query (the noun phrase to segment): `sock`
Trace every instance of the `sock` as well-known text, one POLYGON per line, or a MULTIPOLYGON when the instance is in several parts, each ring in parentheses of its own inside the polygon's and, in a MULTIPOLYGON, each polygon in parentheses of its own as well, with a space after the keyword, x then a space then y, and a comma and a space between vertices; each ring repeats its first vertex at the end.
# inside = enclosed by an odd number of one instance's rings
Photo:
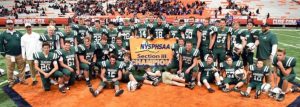
POLYGON ((64 85, 65 84, 59 84, 59 88, 62 88, 64 85))
POLYGON ((89 82, 89 78, 85 78, 87 82, 88 80, 89 82))
POLYGON ((68 84, 68 81, 65 81, 64 84, 68 84))
POLYGON ((99 90, 96 90, 95 93, 98 94, 99 94, 99 90))
POLYGON ((217 85, 221 85, 221 82, 217 82, 217 85))

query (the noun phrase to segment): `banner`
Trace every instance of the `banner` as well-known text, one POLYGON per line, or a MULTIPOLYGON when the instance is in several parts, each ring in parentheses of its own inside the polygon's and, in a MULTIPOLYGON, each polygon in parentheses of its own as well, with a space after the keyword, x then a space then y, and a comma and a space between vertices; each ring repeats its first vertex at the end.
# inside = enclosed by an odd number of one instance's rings
POLYGON ((175 38, 165 39, 159 39, 149 40, 142 38, 131 38, 130 41, 130 47, 131 57, 134 64, 134 65, 141 66, 147 65, 154 66, 166 66, 171 58, 172 58, 172 52, 173 54, 171 47, 175 42, 176 44, 176 40, 175 38))

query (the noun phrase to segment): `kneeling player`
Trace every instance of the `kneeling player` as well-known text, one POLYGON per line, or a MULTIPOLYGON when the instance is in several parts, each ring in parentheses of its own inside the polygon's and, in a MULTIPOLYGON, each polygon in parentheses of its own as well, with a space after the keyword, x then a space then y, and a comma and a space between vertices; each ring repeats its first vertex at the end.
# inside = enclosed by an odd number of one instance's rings
POLYGON ((121 63, 122 62, 120 62, 116 60, 116 56, 112 55, 111 55, 108 61, 102 61, 101 68, 101 75, 102 81, 97 89, 97 90, 94 91, 92 87, 90 87, 90 91, 93 95, 95 97, 100 94, 100 93, 103 89, 105 87, 109 85, 108 83, 111 82, 113 83, 115 90, 115 96, 119 96, 125 91, 119 88, 119 81, 121 80, 122 76, 122 71, 123 67, 121 63))
POLYGON ((242 61, 238 61, 240 60, 233 62, 233 61, 232 57, 228 56, 225 57, 225 62, 220 63, 220 67, 222 72, 223 77, 225 77, 224 82, 224 83, 226 87, 221 90, 224 92, 228 92, 230 91, 229 86, 231 84, 236 84, 233 89, 234 91, 239 92, 239 88, 243 86, 242 85, 246 82, 246 76, 243 76, 244 77, 240 79, 235 76, 235 71, 237 70, 241 70, 243 71, 243 74, 241 75, 246 75, 246 74, 245 70, 242 70, 243 67, 242 61))
POLYGON ((201 75, 201 79, 200 80, 206 87, 210 93, 216 92, 210 87, 209 83, 213 83, 215 81, 218 86, 221 89, 225 87, 221 84, 220 77, 219 72, 218 74, 217 64, 216 62, 213 62, 213 56, 211 55, 209 55, 204 63, 202 62, 199 63, 200 67, 200 70, 199 75, 201 75))
POLYGON ((44 51, 40 52, 34 53, 35 65, 35 69, 40 72, 41 76, 42 83, 45 91, 50 91, 50 87, 51 85, 50 81, 50 77, 57 78, 58 78, 59 87, 59 91, 63 93, 65 93, 64 81, 63 76, 64 75, 62 72, 58 71, 58 65, 56 59, 58 58, 57 55, 51 52, 49 52, 50 50, 50 44, 46 42, 44 44, 43 42, 42 49, 44 51))
POLYGON ((255 97, 257 99, 261 92, 261 87, 263 83, 263 80, 265 76, 269 75, 269 68, 268 66, 264 66, 263 62, 262 60, 258 60, 256 66, 252 65, 250 65, 249 70, 250 68, 249 74, 251 74, 250 76, 251 80, 250 78, 250 84, 249 82, 248 87, 246 91, 247 92, 241 91, 240 94, 245 97, 250 97, 250 92, 252 88, 256 88, 256 92, 255 97))
POLYGON ((133 75, 133 72, 136 72, 135 66, 133 64, 130 59, 130 54, 125 54, 124 56, 123 67, 124 67, 122 71, 122 82, 125 82, 126 83, 130 81, 134 81, 137 82, 137 89, 141 89, 139 88, 141 87, 144 80, 143 76, 138 76, 137 74, 133 75))
MULTIPOLYGON (((283 100, 285 95, 285 93, 290 92, 288 91, 295 92, 299 92, 299 90, 297 86, 292 86, 292 87, 289 91, 288 87, 288 83, 293 82, 296 76, 296 74, 293 67, 297 66, 296 65, 296 58, 292 57, 286 56, 286 51, 283 49, 278 49, 277 53, 277 57, 274 57, 273 61, 273 65, 275 68, 274 70, 277 75, 280 79, 278 85, 278 87, 282 89, 283 93, 280 97, 280 100, 283 100)), ((274 81, 276 82, 278 81, 274 81)), ((276 84, 278 83, 274 83, 276 84)))
POLYGON ((145 80, 143 81, 145 84, 149 84, 155 86, 157 86, 159 83, 161 75, 161 72, 155 68, 149 67, 151 66, 146 66, 145 68, 145 72, 144 76, 143 76, 145 80))

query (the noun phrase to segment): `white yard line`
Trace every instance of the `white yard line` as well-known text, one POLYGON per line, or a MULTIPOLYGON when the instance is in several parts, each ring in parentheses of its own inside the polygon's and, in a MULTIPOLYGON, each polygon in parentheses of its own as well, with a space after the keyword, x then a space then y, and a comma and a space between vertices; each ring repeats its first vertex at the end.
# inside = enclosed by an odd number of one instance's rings
POLYGON ((8 80, 6 80, 2 82, 1 81, 0 86, 8 82, 8 80))
POLYGON ((298 49, 300 49, 300 47, 289 44, 284 43, 280 42, 277 43, 284 45, 285 46, 287 46, 292 47, 298 49))
POLYGON ((300 81, 300 78, 298 77, 295 78, 300 81))
POLYGON ((280 34, 280 36, 285 36, 295 38, 300 38, 300 37, 296 36, 288 35, 290 34, 277 33, 276 31, 276 34, 280 34))

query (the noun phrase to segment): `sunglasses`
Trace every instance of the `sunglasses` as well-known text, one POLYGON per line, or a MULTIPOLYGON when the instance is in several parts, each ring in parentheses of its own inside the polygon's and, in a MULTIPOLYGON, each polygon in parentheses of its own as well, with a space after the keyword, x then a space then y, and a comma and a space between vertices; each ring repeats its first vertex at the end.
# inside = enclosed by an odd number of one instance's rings
POLYGON ((26 28, 31 28, 31 26, 27 26, 26 28))

